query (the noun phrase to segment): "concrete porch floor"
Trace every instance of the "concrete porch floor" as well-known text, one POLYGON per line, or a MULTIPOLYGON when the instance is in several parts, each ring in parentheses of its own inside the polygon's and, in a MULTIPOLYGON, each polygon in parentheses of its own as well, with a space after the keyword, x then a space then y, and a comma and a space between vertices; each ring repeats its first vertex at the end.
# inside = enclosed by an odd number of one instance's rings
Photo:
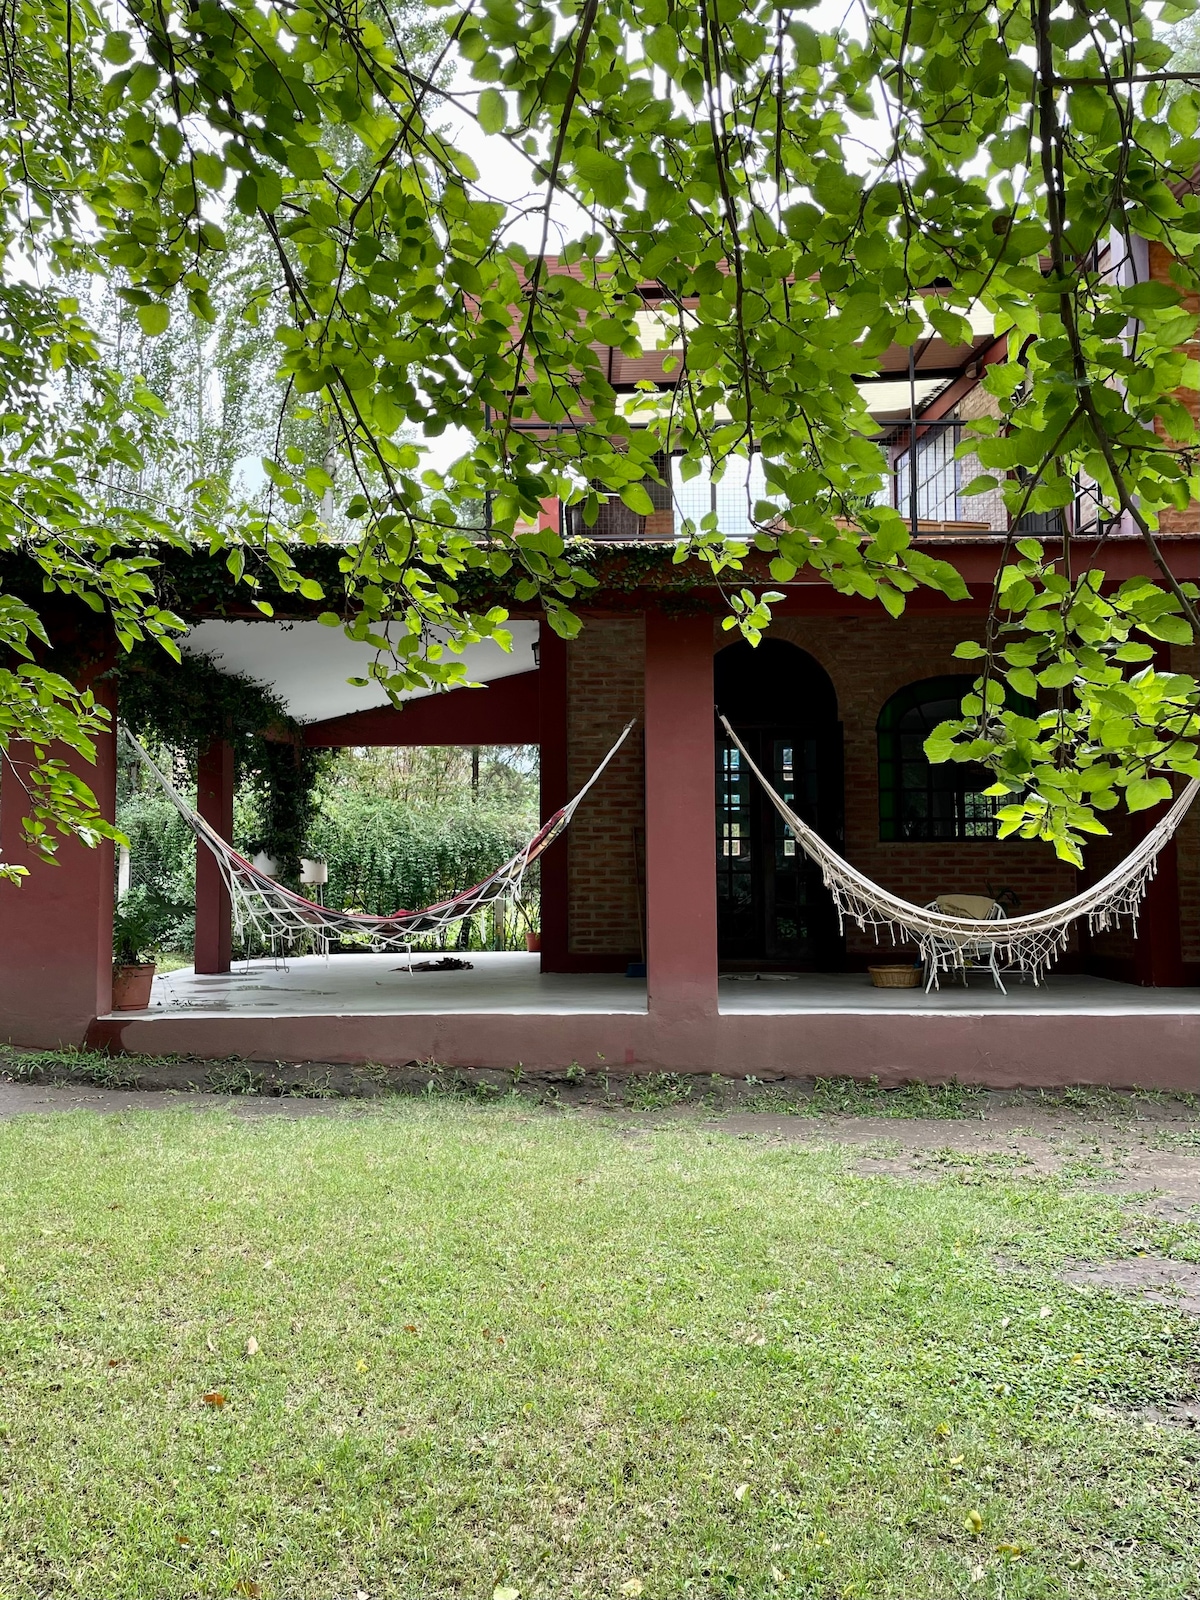
MULTIPOLYGON (((414 1014, 507 1015, 644 1014, 647 1008, 646 984, 615 974, 541 974, 538 955, 521 952, 470 952, 461 957, 473 963, 471 971, 408 972, 404 953, 313 956, 239 963, 230 974, 204 975, 185 969, 156 977, 149 1011, 118 1015, 144 1017, 164 1015, 252 1015, 325 1016, 414 1014)), ((437 952, 413 954, 413 965, 442 958, 437 952)))
POLYGON ((921 990, 875 990, 866 974, 803 975, 792 982, 720 980, 715 1013, 708 995, 666 987, 655 1006, 648 1006, 645 982, 608 974, 541 974, 537 955, 473 952, 471 971, 407 974, 401 956, 356 955, 256 963, 224 976, 169 973, 157 981, 151 1010, 110 1014, 93 1022, 87 1038, 94 1047, 135 1054, 172 1054, 274 1061, 412 1063, 560 1070, 573 1062, 623 1071, 719 1072, 739 1075, 879 1076, 882 1081, 956 1079, 1002 1087, 1081 1083, 1200 1091, 1200 989, 1149 990, 1097 979, 1053 975, 1042 988, 1014 982, 1003 996, 983 973, 926 997, 921 990))
MULTIPOLYGON (((614 974, 542 974, 537 954, 473 952, 471 971, 407 973, 403 955, 354 954, 241 964, 229 975, 198 975, 187 969, 157 977, 149 1011, 114 1013, 122 1020, 191 1016, 320 1017, 422 1015, 646 1015, 646 983, 614 974)), ((927 995, 920 989, 876 989, 866 973, 802 974, 792 979, 750 981, 725 976, 719 983, 719 1012, 732 1016, 870 1013, 1055 1016, 1200 1015, 1200 989, 1148 989, 1092 977, 1052 974, 1040 986, 1006 976, 1007 995, 1000 994, 986 972, 974 972, 965 987, 959 979, 927 995)))

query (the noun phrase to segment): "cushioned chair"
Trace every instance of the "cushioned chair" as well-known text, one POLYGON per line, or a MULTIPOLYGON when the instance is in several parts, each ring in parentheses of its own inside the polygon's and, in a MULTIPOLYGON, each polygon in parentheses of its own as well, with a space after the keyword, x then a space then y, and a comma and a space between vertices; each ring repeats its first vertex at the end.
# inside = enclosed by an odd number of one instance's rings
MULTIPOLYGON (((935 952, 948 956, 947 967, 960 971, 965 985, 968 968, 973 965, 986 966, 990 971, 997 987, 1006 994, 997 959, 997 945, 986 940, 948 934, 933 941, 935 952)), ((1005 919, 1006 914, 1002 905, 989 897, 967 894, 949 894, 936 897, 925 909, 976 921, 997 921, 1005 919)), ((928 962, 925 988, 927 993, 938 984, 939 964, 934 960, 928 962)))

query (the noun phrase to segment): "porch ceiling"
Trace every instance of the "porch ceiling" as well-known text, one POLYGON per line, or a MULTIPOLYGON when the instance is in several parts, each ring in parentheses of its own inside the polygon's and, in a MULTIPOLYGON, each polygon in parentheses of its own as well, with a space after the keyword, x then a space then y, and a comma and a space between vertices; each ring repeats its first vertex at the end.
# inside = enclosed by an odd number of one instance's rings
MULTIPOLYGON (((222 672, 242 675, 275 691, 291 716, 303 724, 387 705, 389 697, 377 683, 355 688, 347 679, 367 675, 374 651, 348 638, 342 630, 311 621, 264 621, 207 620, 194 625, 181 643, 185 653, 206 657, 222 672)), ((483 683, 534 670, 538 623, 517 620, 508 624, 513 637, 513 650, 507 653, 491 640, 467 647, 461 654, 469 682, 483 683)), ((415 690, 404 698, 421 698, 435 691, 415 690)))

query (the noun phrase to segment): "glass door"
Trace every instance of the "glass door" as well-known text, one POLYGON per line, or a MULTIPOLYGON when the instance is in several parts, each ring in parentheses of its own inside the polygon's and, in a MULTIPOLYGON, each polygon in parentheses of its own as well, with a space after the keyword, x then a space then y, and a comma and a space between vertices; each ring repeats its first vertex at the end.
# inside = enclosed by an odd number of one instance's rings
MULTIPOLYGON (((835 912, 818 870, 802 849, 733 744, 723 736, 718 743, 717 845, 719 950, 722 959, 734 962, 763 962, 784 967, 834 965, 842 952, 835 912)), ((840 754, 840 739, 835 753, 827 740, 778 728, 738 730, 753 758, 795 812, 833 842, 840 831, 840 816, 824 815, 822 762, 840 754)))

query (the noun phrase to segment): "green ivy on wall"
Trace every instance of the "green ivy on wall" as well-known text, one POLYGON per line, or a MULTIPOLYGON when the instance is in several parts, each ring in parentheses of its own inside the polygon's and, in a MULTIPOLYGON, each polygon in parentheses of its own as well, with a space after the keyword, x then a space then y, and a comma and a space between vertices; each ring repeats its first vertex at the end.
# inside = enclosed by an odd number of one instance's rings
POLYGON ((236 784, 249 786, 255 793, 263 833, 252 845, 277 858, 282 879, 294 883, 317 806, 316 792, 319 779, 332 756, 304 748, 300 727, 287 713, 281 701, 266 687, 240 675, 223 672, 202 656, 185 656, 177 664, 155 643, 146 643, 118 660, 118 720, 144 742, 164 745, 179 753, 194 771, 199 753, 217 739, 225 739, 233 749, 236 784))

